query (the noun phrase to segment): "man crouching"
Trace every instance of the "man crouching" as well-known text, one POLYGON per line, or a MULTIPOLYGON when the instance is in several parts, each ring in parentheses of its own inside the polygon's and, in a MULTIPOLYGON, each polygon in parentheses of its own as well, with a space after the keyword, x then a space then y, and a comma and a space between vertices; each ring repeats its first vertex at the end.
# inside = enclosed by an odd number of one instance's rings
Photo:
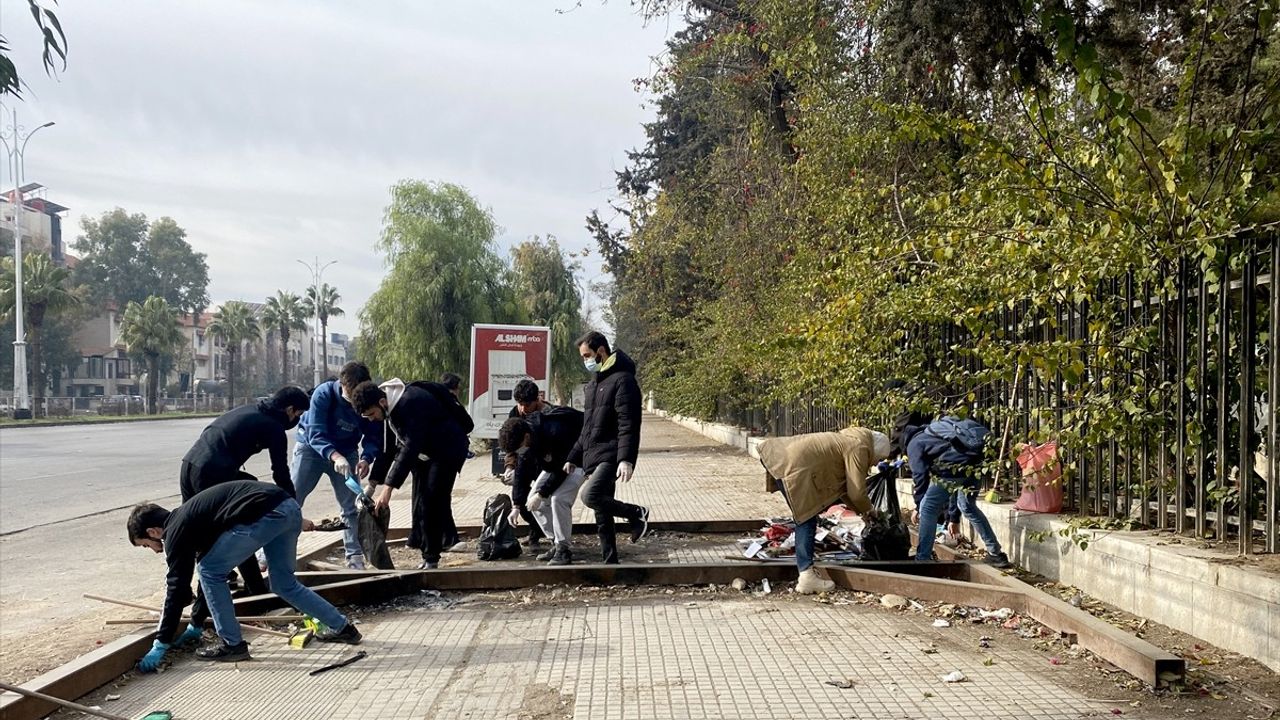
MULTIPOLYGON (((138 665, 143 672, 156 670, 174 638, 183 607, 192 601, 191 580, 198 560, 199 580, 220 641, 196 651, 196 657, 203 660, 237 661, 250 659, 248 643, 243 640, 227 580, 228 572, 260 549, 266 554, 271 590, 298 610, 319 620, 327 629, 315 635, 318 641, 359 644, 362 635, 334 606, 298 582, 295 575, 297 541, 300 531, 313 526, 302 518, 299 504, 279 487, 254 481, 235 481, 219 484, 197 493, 173 512, 152 503, 134 507, 126 523, 130 544, 165 554, 168 566, 165 601, 153 646, 138 665)), ((180 642, 198 637, 200 628, 189 627, 180 642)))

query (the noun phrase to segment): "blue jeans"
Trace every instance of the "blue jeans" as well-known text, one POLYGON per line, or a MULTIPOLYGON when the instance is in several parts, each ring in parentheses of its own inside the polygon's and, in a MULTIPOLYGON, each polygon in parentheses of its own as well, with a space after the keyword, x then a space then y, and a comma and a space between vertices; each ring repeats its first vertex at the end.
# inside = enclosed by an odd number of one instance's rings
MULTIPOLYGON (((357 519, 358 515, 355 496, 345 484, 345 479, 334 470, 332 462, 322 457, 310 446, 300 442, 295 445, 290 469, 295 487, 297 500, 300 506, 305 504, 305 500, 316 487, 321 476, 327 475, 331 482, 335 496, 340 507, 342 519, 346 527, 343 533, 345 556, 348 560, 363 553, 358 536, 357 519)), ((358 460, 358 455, 354 452, 345 457, 354 470, 358 460)))
POLYGON ((976 498, 971 498, 969 488, 961 486, 951 489, 937 481, 933 481, 924 496, 919 509, 920 525, 916 557, 917 561, 932 561, 935 536, 934 529, 939 516, 946 507, 950 498, 954 494, 961 513, 970 523, 987 548, 987 552, 993 555, 1001 552, 1001 547, 989 522, 985 515, 977 505, 976 498))
POLYGON ((274 593, 301 612, 314 617, 328 627, 338 631, 346 627, 347 620, 334 606, 300 583, 295 576, 298 537, 301 531, 302 518, 300 506, 291 497, 252 524, 237 525, 222 533, 199 563, 199 579, 218 635, 229 645, 238 645, 243 639, 226 577, 230 570, 262 548, 266 555, 271 588, 274 593))
MULTIPOLYGON (((814 560, 818 519, 816 515, 805 522, 795 524, 795 552, 797 568, 801 573, 813 566, 814 560)), ((785 490, 780 481, 777 485, 784 498, 790 504, 785 490)))

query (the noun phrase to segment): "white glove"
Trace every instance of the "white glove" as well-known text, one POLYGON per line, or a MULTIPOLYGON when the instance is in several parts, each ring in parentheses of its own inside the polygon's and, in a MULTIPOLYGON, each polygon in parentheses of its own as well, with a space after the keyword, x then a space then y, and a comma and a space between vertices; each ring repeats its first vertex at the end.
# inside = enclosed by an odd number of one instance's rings
POLYGON ((331 456, 331 458, 335 471, 344 478, 350 474, 351 467, 347 458, 336 451, 331 456))
POLYGON ((566 462, 563 467, 563 471, 567 474, 571 474, 576 468, 576 466, 570 462, 566 462))
POLYGON ((631 479, 633 472, 633 467, 632 463, 624 461, 624 462, 619 463, 616 473, 617 480, 624 483, 629 481, 631 479))
POLYGON ((513 507, 508 517, 508 523, 514 527, 518 526, 520 518, 520 513, 518 507, 513 507))
POLYGON ((515 469, 506 469, 503 474, 502 478, 503 483, 510 486, 514 484, 515 474, 515 469))
POLYGON ((526 505, 527 509, 531 511, 536 511, 544 503, 545 499, 540 494, 534 493, 529 498, 526 505))

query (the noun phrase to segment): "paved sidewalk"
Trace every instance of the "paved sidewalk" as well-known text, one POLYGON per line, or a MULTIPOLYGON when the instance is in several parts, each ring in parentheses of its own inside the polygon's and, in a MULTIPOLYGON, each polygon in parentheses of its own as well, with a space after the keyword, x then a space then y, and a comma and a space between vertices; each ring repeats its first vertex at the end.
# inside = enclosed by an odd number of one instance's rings
MULTIPOLYGON (((820 600, 792 594, 789 587, 775 587, 772 595, 758 596, 723 588, 636 589, 558 588, 524 592, 401 598, 388 607, 357 609, 368 657, 349 667, 309 678, 308 671, 353 654, 355 647, 314 644, 304 650, 289 649, 280 639, 259 637, 253 647, 254 661, 232 665, 200 663, 181 653, 168 671, 158 675, 133 675, 82 700, 122 715, 137 716, 146 710, 169 709, 179 718, 382 718, 598 718, 603 720, 677 718, 1048 718, 1110 717, 1112 705, 1081 689, 1085 666, 1058 667, 1031 642, 984 624, 933 628, 930 613, 891 611, 842 591, 820 600), (968 681, 944 684, 941 676, 959 668, 968 681), (997 636, 989 649, 978 649, 983 633, 997 636), (846 690, 827 682, 853 681, 846 690)), ((654 416, 647 416, 636 477, 620 491, 621 498, 650 506, 655 520, 760 518, 787 513, 779 499, 761 492, 759 463, 654 416)), ((486 497, 506 488, 489 476, 487 457, 470 462, 458 484, 455 514, 460 524, 476 524, 486 497)), ((407 526, 408 492, 400 492, 393 502, 394 523, 407 526)), ((1145 717, 1141 712, 1126 708, 1127 717, 1145 717)))

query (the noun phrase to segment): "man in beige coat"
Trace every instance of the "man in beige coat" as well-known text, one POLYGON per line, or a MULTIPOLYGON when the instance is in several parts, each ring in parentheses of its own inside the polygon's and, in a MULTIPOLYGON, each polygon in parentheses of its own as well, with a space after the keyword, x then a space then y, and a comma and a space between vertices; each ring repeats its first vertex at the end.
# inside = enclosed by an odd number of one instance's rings
POLYGON ((782 491, 791 509, 796 526, 795 535, 796 562, 800 573, 797 592, 808 594, 831 590, 835 584, 818 574, 813 565, 818 514, 840 500, 860 515, 872 515, 872 507, 866 489, 866 479, 870 469, 891 453, 890 439, 882 433, 859 427, 849 427, 844 430, 770 439, 760 445, 760 456, 766 471, 766 492, 782 491))

